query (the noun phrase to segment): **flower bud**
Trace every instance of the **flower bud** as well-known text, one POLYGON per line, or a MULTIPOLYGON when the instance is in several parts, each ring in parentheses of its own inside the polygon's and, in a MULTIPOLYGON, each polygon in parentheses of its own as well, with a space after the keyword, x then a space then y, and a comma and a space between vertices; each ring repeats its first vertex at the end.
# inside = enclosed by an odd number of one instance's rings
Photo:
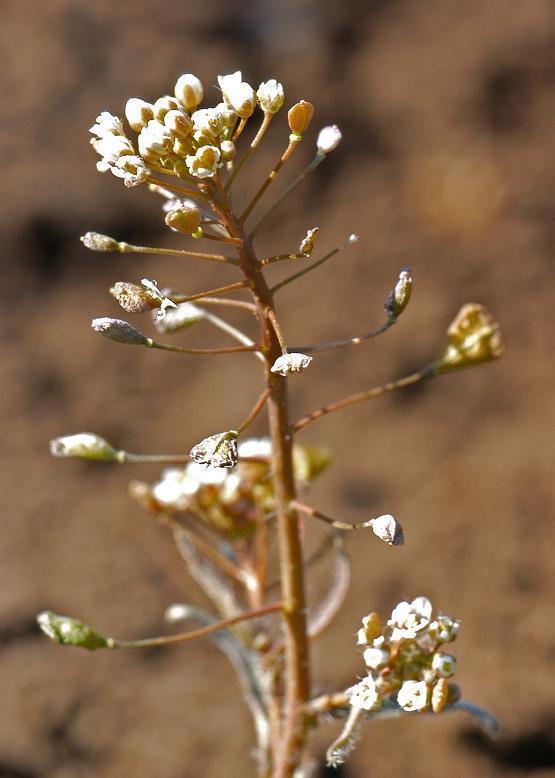
POLYGON ((362 621, 363 627, 358 631, 357 640, 358 645, 368 645, 382 634, 382 628, 378 613, 372 612, 363 618, 362 621))
POLYGON ((404 534, 401 526, 392 515, 387 514, 371 520, 365 524, 370 527, 376 536, 391 546, 404 545, 404 534))
POLYGON ((301 100, 290 108, 288 112, 288 122, 291 132, 296 136, 301 137, 308 127, 312 119, 314 112, 314 108, 313 104, 305 100, 301 100))
POLYGON ((217 147, 210 145, 205 145, 197 149, 195 155, 190 155, 186 157, 186 162, 189 173, 198 178, 204 178, 213 177, 218 169, 221 165, 220 161, 221 157, 220 151, 217 147))
POLYGON ((204 311, 200 308, 191 303, 186 302, 177 305, 175 309, 168 311, 163 319, 156 317, 154 321, 155 326, 158 331, 163 334, 171 333, 179 330, 187 328, 204 318, 204 311))
POLYGON ((139 345, 148 346, 151 340, 141 333, 126 321, 108 317, 92 319, 91 326, 94 331, 113 341, 130 345, 139 345))
POLYGON ((327 155, 337 147, 342 138, 342 134, 337 125, 331 125, 323 128, 320 132, 317 139, 317 148, 319 153, 327 155))
POLYGON ((222 76, 218 76, 218 82, 221 89, 224 100, 241 119, 248 119, 252 114, 256 106, 256 96, 252 87, 246 82, 242 81, 242 76, 241 71, 237 71, 232 74, 222 76))
POLYGON ((410 268, 405 268, 400 272, 398 280, 395 286, 388 296, 384 304, 384 309, 389 319, 396 319, 404 310, 407 306, 410 300, 412 291, 412 278, 410 268))
POLYGON ((120 245, 118 241, 108 236, 94 232, 88 232, 83 236, 80 239, 84 246, 90 250, 100 252, 115 252, 120 250, 120 245))
POLYGON ((180 110, 169 110, 164 117, 164 125, 177 137, 183 139, 191 135, 193 127, 190 117, 187 114, 180 110))
POLYGON ((234 159, 236 155, 236 147, 234 142, 230 140, 223 140, 220 145, 221 157, 224 162, 230 161, 234 159))
POLYGON ((192 201, 185 203, 178 209, 168 212, 165 217, 165 222, 169 227, 178 232, 185 234, 191 234, 196 232, 199 228, 201 220, 201 213, 199 208, 192 201))
POLYGON ((443 643, 448 643, 453 641, 456 639, 460 626, 460 622, 457 620, 445 615, 440 614, 430 625, 430 631, 433 635, 436 641, 443 643))
POLYGON ((196 110, 197 105, 201 103, 204 96, 202 83, 197 77, 192 74, 183 74, 178 79, 175 86, 174 93, 177 99, 188 111, 192 111, 196 110))
POLYGON ((146 159, 154 158, 156 159, 171 153, 173 145, 174 139, 172 132, 161 122, 155 119, 150 121, 141 131, 138 137, 138 143, 139 153, 146 159))
POLYGON ((447 339, 440 357, 434 364, 435 372, 439 373, 470 366, 485 362, 500 357, 503 352, 503 344, 500 332, 499 326, 487 309, 483 305, 470 303, 463 306, 447 330, 447 339))
POLYGON ((284 353, 274 363, 271 369, 271 373, 278 373, 283 376, 293 373, 300 372, 309 366, 313 358, 304 354, 296 353, 284 353))
POLYGON ((264 113, 275 114, 281 109, 284 101, 284 92, 282 84, 278 82, 274 79, 270 79, 269 81, 261 83, 257 91, 257 96, 259 104, 264 113))
POLYGON ((153 106, 155 118, 160 122, 164 122, 165 117, 168 112, 180 109, 179 104, 176 99, 167 95, 161 97, 156 100, 153 106))
POLYGON ((198 464, 203 464, 209 467, 222 468, 234 467, 237 463, 238 456, 237 447, 238 432, 232 430, 207 437, 193 447, 190 452, 191 459, 198 464))
POLYGON ((44 611, 37 615, 37 621, 42 631, 52 640, 65 645, 70 645, 84 648, 93 651, 100 648, 112 648, 110 639, 106 639, 99 634, 91 627, 73 618, 56 614, 51 611, 44 611))
POLYGON ((369 647, 363 653, 364 661, 368 668, 375 670, 385 666, 390 660, 390 654, 388 650, 380 648, 369 647))
POLYGON ((440 678, 432 688, 431 701, 431 706, 434 713, 440 713, 446 704, 448 699, 448 683, 445 678, 440 678))
POLYGON ((320 229, 316 227, 308 230, 305 237, 301 242, 299 248, 299 253, 300 253, 307 257, 310 257, 313 251, 315 242, 317 238, 320 229))
POLYGON ((132 98, 127 101, 125 108, 125 115, 129 124, 134 131, 138 133, 147 125, 150 120, 154 119, 154 108, 150 103, 138 98, 132 98))
POLYGON ((433 654, 432 665, 432 669, 436 671, 441 677, 446 678, 450 677, 455 674, 456 658, 449 654, 441 652, 437 652, 433 654))
POLYGON ((85 432, 76 434, 58 437, 50 441, 50 453, 55 457, 70 457, 81 458, 100 461, 116 461, 118 452, 114 447, 101 437, 93 433, 89 433, 85 432))

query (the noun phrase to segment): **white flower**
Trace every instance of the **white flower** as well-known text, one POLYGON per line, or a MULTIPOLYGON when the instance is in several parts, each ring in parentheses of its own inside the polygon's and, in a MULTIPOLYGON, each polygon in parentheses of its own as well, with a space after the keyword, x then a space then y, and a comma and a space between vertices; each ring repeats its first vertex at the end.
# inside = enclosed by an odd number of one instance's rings
POLYGON ((93 433, 89 433, 85 432, 66 436, 57 437, 50 442, 50 453, 56 457, 74 457, 95 460, 103 460, 114 461, 117 456, 117 451, 103 438, 93 433))
POLYGON ((391 640, 394 641, 404 638, 415 638, 417 634, 428 626, 430 622, 432 611, 432 606, 430 600, 425 597, 417 597, 410 604, 404 601, 398 604, 394 609, 388 622, 389 626, 394 628, 392 633, 391 640))
POLYGON ((285 353, 276 360, 271 369, 271 372, 285 376, 291 373, 300 372, 309 366, 313 358, 309 356, 299 353, 285 353))
POLYGON ((150 170, 140 156, 127 154, 118 158, 110 168, 112 174, 118 178, 122 178, 126 187, 134 187, 148 180, 151 174, 150 170))
POLYGON ((387 514, 371 520, 366 524, 371 528, 375 535, 389 545, 403 545, 404 541, 403 531, 401 526, 392 515, 387 514))
POLYGON ((364 662, 369 669, 377 669, 382 667, 388 663, 390 659, 390 652, 384 649, 369 647, 363 653, 364 662))
POLYGON ((154 110, 154 116, 158 121, 163 122, 166 115, 169 111, 180 109, 180 104, 172 97, 167 95, 161 97, 156 100, 153 106, 154 110))
POLYGON ((331 125, 323 128, 320 132, 317 139, 317 148, 319 152, 326 155, 335 149, 343 137, 337 125, 331 125))
POLYGON ((214 146, 210 145, 206 145, 199 148, 194 155, 188 155, 186 158, 186 163, 190 174, 198 178, 204 178, 213 177, 216 173, 217 169, 221 166, 220 158, 221 158, 220 150, 214 146))
POLYGON ((222 92, 226 104, 231 107, 240 118, 245 119, 249 118, 252 114, 256 106, 256 95, 253 89, 247 82, 243 82, 241 71, 236 71, 235 73, 223 76, 218 76, 218 82, 222 92))
POLYGON ((271 79, 266 82, 261 83, 257 91, 257 96, 261 109, 266 113, 274 114, 278 112, 282 106, 284 101, 284 92, 282 84, 276 81, 276 79, 271 79))
POLYGON ((189 111, 195 110, 197 105, 203 100, 204 95, 202 83, 195 75, 187 73, 180 76, 175 84, 174 93, 178 101, 189 111))
POLYGON ((164 124, 176 138, 186 138, 192 133, 192 122, 188 114, 180 110, 169 110, 164 117, 164 124))
POLYGON ((450 677, 455 673, 456 658, 449 654, 441 652, 438 652, 434 654, 432 661, 432 667, 440 676, 445 678, 450 677))
POLYGON ((142 156, 147 158, 152 157, 157 158, 169 154, 172 150, 174 139, 172 132, 163 124, 155 119, 153 119, 140 131, 138 138, 138 144, 139 152, 142 156))
POLYGON ((116 116, 104 110, 96 119, 96 123, 90 128, 89 132, 99 138, 101 138, 108 134, 119 135, 125 135, 122 121, 116 116))
POLYGON ((369 675, 355 685, 346 690, 346 694, 352 707, 361 708, 365 710, 370 710, 375 707, 379 700, 379 696, 374 679, 369 675))
POLYGON ((420 711, 427 707, 429 699, 429 689, 427 685, 424 681, 418 681, 411 680, 404 681, 397 695, 397 701, 401 708, 409 712, 420 711))
POLYGON ((130 140, 124 136, 109 133, 99 138, 94 138, 90 140, 91 144, 97 153, 103 158, 102 162, 105 168, 102 172, 110 168, 122 155, 134 155, 134 149, 130 140))
POLYGON ((151 104, 139 98, 130 98, 127 102, 125 108, 125 115, 129 124, 134 131, 138 133, 145 127, 150 120, 154 119, 154 109, 151 104))

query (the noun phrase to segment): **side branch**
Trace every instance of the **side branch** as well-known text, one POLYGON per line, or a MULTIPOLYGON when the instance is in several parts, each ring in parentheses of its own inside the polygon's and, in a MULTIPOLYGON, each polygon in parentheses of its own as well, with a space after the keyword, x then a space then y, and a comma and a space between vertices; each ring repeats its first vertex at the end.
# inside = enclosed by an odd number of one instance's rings
POLYGON ((430 378, 436 374, 433 366, 427 366, 421 370, 400 379, 396 380, 360 393, 355 394, 334 402, 325 405, 302 418, 293 424, 291 428, 293 432, 298 432, 314 421, 327 414, 357 403, 380 396, 392 390, 409 386, 430 378))
POLYGON ((271 613, 281 611, 283 606, 281 602, 277 602, 268 605, 262 608, 245 612, 199 629, 173 635, 129 641, 110 640, 109 647, 114 649, 125 648, 146 648, 150 647, 170 645, 183 642, 194 639, 203 637, 241 622, 262 617, 271 613))
POLYGON ((171 295, 170 298, 172 302, 179 303, 190 302, 232 291, 248 288, 252 285, 249 281, 239 281, 230 284, 191 295, 171 295))
POLYGON ((308 345, 290 347, 292 351, 306 353, 317 352, 329 350, 347 345, 357 345, 369 339, 376 337, 385 332, 397 322, 397 317, 390 318, 379 327, 365 334, 348 338, 308 345))

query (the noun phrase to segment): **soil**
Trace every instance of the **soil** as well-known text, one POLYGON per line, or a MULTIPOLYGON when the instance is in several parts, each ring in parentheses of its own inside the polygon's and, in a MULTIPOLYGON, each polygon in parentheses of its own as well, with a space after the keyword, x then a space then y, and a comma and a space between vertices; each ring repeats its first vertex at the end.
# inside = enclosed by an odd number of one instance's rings
MULTIPOLYGON (((553 9, 549 0, 451 0, 321 3, 317 0, 173 3, 54 0, 42 4, 5 0, 2 4, 2 218, 3 271, 2 360, 3 523, 0 604, 0 776, 7 778, 236 778, 253 775, 251 724, 226 661, 208 641, 150 652, 91 653, 61 648, 42 638, 34 615, 45 608, 78 616, 106 633, 129 638, 161 633, 165 607, 176 600, 207 604, 185 572, 169 534, 126 498, 130 478, 155 479, 156 467, 121 467, 50 459, 47 442, 56 435, 90 429, 134 451, 187 451, 192 443, 244 416, 258 392, 257 373, 248 354, 201 360, 113 345, 89 330, 91 317, 119 313, 107 290, 118 279, 156 278, 160 284, 193 291, 234 281, 230 270, 173 259, 88 253, 77 240, 89 228, 134 243, 177 245, 150 194, 96 172, 86 133, 100 109, 120 113, 128 95, 151 99, 170 91, 181 72, 194 71, 207 86, 239 67, 252 84, 273 76, 284 83, 289 105, 301 97, 315 102, 317 118, 275 192, 309 162, 317 128, 336 122, 345 134, 342 144, 268 224, 258 244, 262 253, 290 252, 309 227, 320 226, 319 250, 328 250, 355 231, 360 243, 279 295, 285 337, 298 343, 364 333, 381 322, 383 300, 401 268, 410 264, 416 282, 412 302, 396 327, 365 346, 322 353, 291 385, 293 417, 334 398, 407 374, 432 359, 453 316, 466 301, 486 304, 501 324, 507 352, 497 363, 451 375, 328 417, 306 431, 304 440, 333 450, 333 465, 311 492, 312 505, 352 522, 391 511, 404 524, 406 546, 392 549, 367 536, 348 539, 354 569, 352 590, 336 623, 314 646, 315 691, 346 688, 364 669, 353 639, 361 616, 374 609, 385 616, 399 599, 427 594, 442 611, 461 619, 457 675, 464 697, 490 710, 501 721, 502 737, 491 743, 464 715, 416 716, 370 725, 341 776, 492 778, 554 775, 552 564, 552 382, 549 325, 553 214, 548 197, 553 170, 553 9)), ((288 139, 284 113, 277 116, 262 149, 242 173, 236 202, 246 201, 288 139)), ((325 722, 313 738, 313 754, 320 759, 338 727, 325 722)), ((216 345, 219 337, 201 328, 178 342, 216 345)), ((325 568, 310 586, 311 603, 326 589, 325 568)), ((307 528, 307 545, 316 546, 320 529, 307 528)), ((274 268, 276 280, 289 269, 274 268)))

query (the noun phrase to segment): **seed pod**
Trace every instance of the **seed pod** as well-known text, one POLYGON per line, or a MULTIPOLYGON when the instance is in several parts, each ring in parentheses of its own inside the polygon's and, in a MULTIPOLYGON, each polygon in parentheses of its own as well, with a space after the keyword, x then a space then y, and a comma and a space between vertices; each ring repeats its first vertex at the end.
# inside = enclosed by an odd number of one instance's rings
POLYGON ((152 290, 141 285, 128 282, 116 282, 110 290, 110 292, 124 310, 131 313, 143 313, 159 307, 161 301, 160 296, 155 294, 152 290))
POLYGON ((120 250, 120 245, 118 241, 108 236, 95 232, 88 232, 84 235, 80 239, 84 246, 90 250, 100 252, 115 252, 120 250))

